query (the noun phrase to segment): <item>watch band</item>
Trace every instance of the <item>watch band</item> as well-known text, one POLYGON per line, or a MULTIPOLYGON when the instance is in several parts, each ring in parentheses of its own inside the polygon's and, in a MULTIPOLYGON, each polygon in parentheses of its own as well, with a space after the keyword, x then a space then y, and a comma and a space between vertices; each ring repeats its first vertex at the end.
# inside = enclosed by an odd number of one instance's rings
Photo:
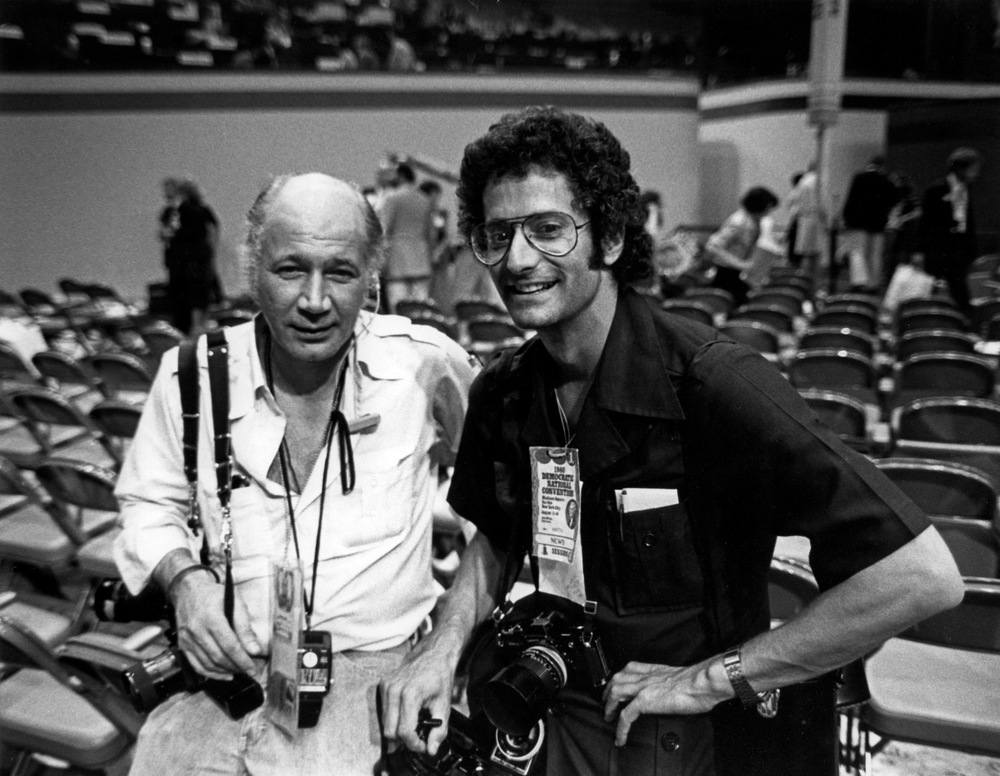
POLYGON ((745 708, 756 706, 758 713, 764 718, 772 718, 776 715, 780 693, 778 689, 760 692, 754 690, 743 673, 741 657, 741 645, 725 653, 723 663, 729 680, 737 696, 745 708))

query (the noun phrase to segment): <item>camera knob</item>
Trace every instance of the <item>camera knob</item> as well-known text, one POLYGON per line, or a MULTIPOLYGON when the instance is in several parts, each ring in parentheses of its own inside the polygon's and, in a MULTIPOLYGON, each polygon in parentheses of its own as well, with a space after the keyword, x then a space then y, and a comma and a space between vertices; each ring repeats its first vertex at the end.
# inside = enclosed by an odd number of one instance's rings
POLYGON ((666 733, 661 738, 661 745, 664 750, 668 752, 673 752, 678 750, 681 746, 680 737, 675 733, 666 733))

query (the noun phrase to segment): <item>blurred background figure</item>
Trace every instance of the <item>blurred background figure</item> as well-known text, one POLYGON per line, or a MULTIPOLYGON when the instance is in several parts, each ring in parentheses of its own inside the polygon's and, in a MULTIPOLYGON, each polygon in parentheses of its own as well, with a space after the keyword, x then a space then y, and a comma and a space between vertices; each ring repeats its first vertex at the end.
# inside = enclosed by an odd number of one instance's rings
POLYGON ((909 263, 912 257, 919 249, 919 220, 921 213, 919 192, 915 188, 910 177, 902 173, 894 173, 893 178, 900 197, 890 212, 886 225, 882 285, 887 288, 896 267, 901 264, 909 263))
POLYGON ((787 260, 792 267, 800 267, 802 258, 796 249, 796 243, 799 225, 799 214, 801 206, 800 200, 801 194, 798 185, 804 175, 804 171, 796 171, 790 178, 791 189, 786 199, 785 204, 788 214, 788 220, 785 235, 787 260))
POLYGON ((850 185, 843 210, 844 231, 840 237, 840 252, 847 255, 851 289, 856 291, 877 290, 883 276, 882 264, 884 255, 885 231, 890 213, 901 197, 901 193, 890 175, 883 156, 879 155, 872 158, 865 168, 854 175, 850 185))
POLYGON ((798 265, 806 269, 814 278, 820 266, 824 240, 826 233, 826 219, 819 198, 816 162, 812 160, 797 183, 793 194, 798 206, 797 228, 794 245, 794 253, 801 257, 798 265))
POLYGON ((432 202, 415 185, 415 174, 411 166, 405 163, 396 165, 397 186, 385 193, 380 202, 377 211, 386 235, 388 255, 383 275, 387 310, 392 313, 399 299, 427 299, 430 295, 432 271, 432 247, 436 244, 432 202))
POLYGON ((945 179, 935 182, 924 191, 921 207, 920 230, 920 248, 925 270, 933 276, 945 280, 952 298, 966 315, 971 314, 970 295, 967 280, 969 268, 976 256, 976 233, 971 184, 978 178, 981 164, 980 154, 973 148, 961 147, 952 152, 948 160, 948 170, 945 179))
MULTIPOLYGON (((174 326, 183 332, 195 335, 205 330, 209 303, 221 300, 222 293, 214 261, 219 232, 217 216, 206 203, 197 184, 191 179, 173 180, 176 204, 169 214, 170 229, 165 251, 168 274, 168 299, 174 326)), ((169 209, 169 205, 161 217, 161 224, 169 209)), ((161 225, 161 238, 165 233, 161 225)))
POLYGON ((743 277, 753 267, 753 253, 762 232, 762 221, 779 203, 777 196, 769 189, 757 186, 748 190, 741 200, 739 209, 729 216, 720 228, 707 240, 706 249, 712 262, 717 266, 713 285, 727 291, 733 295, 735 305, 739 306, 746 302, 750 287, 743 277))

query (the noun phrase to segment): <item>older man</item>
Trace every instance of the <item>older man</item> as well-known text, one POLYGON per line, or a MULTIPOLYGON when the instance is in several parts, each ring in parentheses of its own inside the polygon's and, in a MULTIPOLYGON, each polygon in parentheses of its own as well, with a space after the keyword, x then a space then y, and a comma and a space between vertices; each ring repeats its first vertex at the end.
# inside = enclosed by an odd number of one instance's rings
MULTIPOLYGON (((433 632, 384 685, 387 730, 414 750, 435 752, 447 731, 440 725, 423 742, 416 730, 421 708, 448 720, 454 667, 473 628, 495 606, 498 583, 530 552, 537 590, 576 605, 588 646, 601 639, 611 680, 595 689, 580 659, 554 703, 547 703, 547 773, 688 776, 817 773, 816 763, 786 763, 781 754, 774 690, 836 670, 918 620, 959 602, 963 585, 945 545, 925 516, 869 462, 820 425, 787 381, 759 355, 705 326, 664 312, 628 288, 649 271, 650 247, 628 154, 604 124, 548 107, 505 116, 465 150, 458 189, 462 224, 477 258, 486 265, 515 323, 538 332, 537 337, 491 361, 475 382, 448 502, 478 526, 433 632), (769 628, 767 577, 776 535, 806 535, 812 540, 811 566, 824 593, 798 616, 774 631, 769 628), (777 749, 779 766, 763 755, 777 749)), ((509 710, 493 706, 495 720, 509 710)))
MULTIPOLYGON (((118 484, 124 530, 116 546, 116 560, 129 589, 136 593, 152 579, 167 592, 176 612, 180 647, 196 671, 212 679, 245 672, 265 687, 276 687, 274 646, 297 648, 300 629, 329 634, 334 685, 313 728, 301 728, 277 711, 283 705, 270 696, 263 706, 234 721, 202 692, 176 694, 153 711, 140 735, 133 773, 371 774, 380 751, 373 702, 377 678, 398 665, 435 602, 430 559, 431 514, 440 468, 453 462, 473 370, 460 346, 435 331, 396 317, 372 315, 362 309, 382 262, 382 230, 376 215, 356 188, 322 174, 277 178, 260 194, 249 213, 248 271, 261 314, 252 322, 227 330, 233 471, 230 520, 226 520, 218 498, 208 381, 202 376, 197 500, 212 565, 200 565, 195 555, 202 540, 189 530, 188 485, 183 466, 181 404, 176 351, 165 357, 118 484), (227 570, 233 577, 231 619, 224 612, 227 570), (224 563, 227 529, 231 529, 231 563, 224 563)), ((207 372, 205 346, 199 347, 200 372, 207 372)))

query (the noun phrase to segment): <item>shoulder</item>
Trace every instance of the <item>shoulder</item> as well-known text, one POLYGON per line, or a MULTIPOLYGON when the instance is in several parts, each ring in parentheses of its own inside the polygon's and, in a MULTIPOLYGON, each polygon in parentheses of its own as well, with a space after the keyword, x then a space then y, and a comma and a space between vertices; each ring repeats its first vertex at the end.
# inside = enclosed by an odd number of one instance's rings
POLYGON ((459 362, 469 365, 470 358, 465 350, 455 341, 443 333, 432 327, 414 323, 405 316, 373 314, 362 311, 360 320, 363 330, 376 341, 379 354, 383 359, 400 359, 400 363, 405 363, 408 359, 459 362))

